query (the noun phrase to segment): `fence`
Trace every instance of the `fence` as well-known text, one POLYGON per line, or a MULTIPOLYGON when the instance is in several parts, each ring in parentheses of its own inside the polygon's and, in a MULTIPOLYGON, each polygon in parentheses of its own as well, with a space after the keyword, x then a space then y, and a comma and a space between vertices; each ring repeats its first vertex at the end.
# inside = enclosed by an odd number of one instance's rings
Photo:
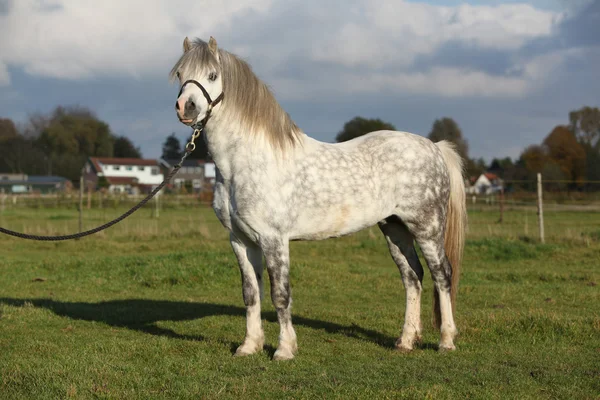
MULTIPOLYGON (((467 206, 471 214, 476 213, 478 217, 471 220, 472 231, 478 231, 480 236, 491 234, 509 234, 515 236, 537 237, 543 242, 548 232, 554 236, 562 232, 572 236, 580 235, 584 222, 585 228, 590 227, 590 213, 600 213, 600 181, 574 185, 568 181, 504 181, 505 190, 490 194, 467 195, 467 206), (544 221, 544 215, 550 219, 544 221)), ((84 192, 73 191, 69 193, 39 194, 9 194, 0 193, 0 217, 17 209, 59 209, 79 211, 80 218, 85 218, 87 210, 116 210, 121 211, 132 207, 145 197, 145 195, 114 194, 99 192, 84 192)), ((152 217, 159 218, 161 210, 188 210, 201 207, 205 208, 212 203, 212 193, 206 191, 199 194, 160 193, 153 201, 145 206, 152 217)), ((591 228, 600 232, 600 216, 598 216, 598 223, 591 228)))
POLYGON ((544 180, 539 173, 536 181, 513 180, 504 181, 503 189, 491 194, 479 195, 467 195, 467 206, 470 212, 489 214, 488 218, 484 219, 487 231, 491 234, 497 231, 509 232, 516 236, 538 237, 541 242, 545 241, 548 226, 554 236, 573 237, 580 235, 582 231, 596 229, 593 234, 598 235, 600 224, 600 215, 597 219, 597 224, 591 224, 589 220, 595 218, 594 213, 600 213, 600 181, 590 181, 577 183, 561 180, 544 180), (546 220, 549 215, 550 223, 546 220))

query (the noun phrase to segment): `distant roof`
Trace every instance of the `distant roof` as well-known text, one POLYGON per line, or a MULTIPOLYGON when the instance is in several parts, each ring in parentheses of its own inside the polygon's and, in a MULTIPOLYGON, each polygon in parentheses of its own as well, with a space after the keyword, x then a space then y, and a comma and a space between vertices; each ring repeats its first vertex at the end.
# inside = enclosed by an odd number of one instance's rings
POLYGON ((496 174, 491 173, 487 172, 489 173, 484 173, 484 175, 487 179, 491 181, 496 180, 499 178, 496 174))
POLYGON ((29 175, 27 181, 30 183, 56 183, 68 181, 68 179, 63 177, 57 176, 33 176, 29 175))
POLYGON ((9 180, 0 180, 0 185, 4 186, 17 185, 54 185, 60 183, 64 183, 69 181, 68 179, 63 177, 57 176, 28 176, 27 179, 9 180))
POLYGON ((100 164, 107 165, 119 165, 142 166, 158 166, 158 161, 154 159, 123 158, 96 157, 90 157, 90 160, 93 164, 97 171, 102 171, 100 164))

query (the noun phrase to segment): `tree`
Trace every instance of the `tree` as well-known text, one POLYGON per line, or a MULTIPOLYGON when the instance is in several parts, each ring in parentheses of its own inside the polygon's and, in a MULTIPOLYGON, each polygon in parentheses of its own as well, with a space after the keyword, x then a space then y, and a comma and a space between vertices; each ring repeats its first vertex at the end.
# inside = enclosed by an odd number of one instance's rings
POLYGON ((57 107, 50 117, 39 135, 35 140, 35 145, 45 154, 52 166, 52 174, 63 176, 71 180, 76 180, 79 176, 88 156, 112 157, 114 140, 108 124, 96 118, 91 111, 81 108, 73 108, 57 107))
POLYGON ((527 171, 529 171, 532 176, 536 174, 542 172, 543 168, 547 161, 547 156, 544 150, 543 146, 536 145, 532 145, 527 147, 521 155, 521 159, 523 162, 527 171))
POLYGON ((337 134, 336 139, 337 142, 344 142, 374 131, 383 130, 396 130, 396 128, 391 124, 378 119, 367 119, 360 117, 356 117, 350 121, 346 122, 342 130, 337 134))
POLYGON ((45 158, 42 152, 35 147, 32 140, 22 136, 11 119, 0 119, 0 171, 3 172, 32 174, 42 174, 46 172, 45 163, 45 158))
POLYGON ((467 177, 473 177, 477 178, 488 169, 487 168, 484 158, 480 158, 476 160, 468 158, 465 161, 465 173, 467 177))
POLYGON ((586 155, 586 167, 585 176, 587 180, 600 180, 600 109, 596 107, 586 107, 573 111, 569 114, 570 128, 583 148, 586 155))
POLYGON ((548 161, 554 163, 562 172, 563 179, 571 180, 572 182, 584 180, 586 163, 586 153, 584 148, 577 140, 575 136, 567 126, 556 126, 553 130, 545 139, 543 142, 544 149, 548 158, 548 161))
POLYGON ((494 158, 489 166, 488 171, 497 175, 503 178, 506 172, 514 168, 514 162, 510 157, 506 157, 502 159, 494 158))
POLYGON ((114 157, 125 158, 142 158, 140 148, 135 146, 126 136, 120 136, 115 138, 113 146, 114 149, 113 154, 114 157))
POLYGON ((600 109, 596 107, 592 108, 587 106, 577 110, 573 111, 569 113, 570 129, 578 139, 580 143, 590 145, 592 148, 600 142, 600 109))
POLYGON ((182 153, 182 148, 181 144, 179 140, 175 135, 175 133, 168 136, 163 144, 162 149, 162 154, 161 158, 165 160, 171 160, 180 158, 182 153))
POLYGON ((4 141, 9 139, 13 139, 20 136, 15 125, 13 121, 9 119, 0 118, 0 143, 4 141))
POLYGON ((586 176, 587 180, 592 181, 600 181, 600 141, 594 146, 584 144, 583 147, 586 154, 586 176))
POLYGON ((446 140, 455 144, 458 152, 464 160, 468 160, 468 143, 464 138, 461 130, 456 122, 451 118, 445 117, 441 119, 436 119, 428 138, 434 142, 438 142, 442 140, 446 140))

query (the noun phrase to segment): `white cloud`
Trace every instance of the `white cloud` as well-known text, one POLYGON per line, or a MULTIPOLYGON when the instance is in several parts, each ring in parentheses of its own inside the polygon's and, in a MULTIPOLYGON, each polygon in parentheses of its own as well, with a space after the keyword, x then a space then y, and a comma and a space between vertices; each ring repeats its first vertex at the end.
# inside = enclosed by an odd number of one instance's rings
POLYGON ((247 10, 265 11, 271 0, 178 1, 136 0, 59 0, 51 1, 19 0, 10 2, 8 13, 0 16, 0 62, 21 66, 30 74, 67 79, 81 79, 99 75, 122 75, 138 76, 159 71, 166 75, 166 69, 174 62, 174 58, 181 50, 181 44, 185 35, 192 34, 206 36, 209 31, 226 25, 233 14, 247 10))
POLYGON ((246 57, 263 79, 272 85, 282 98, 304 98, 319 92, 342 93, 393 91, 454 97, 467 96, 521 96, 536 86, 531 81, 534 76, 543 77, 543 65, 523 60, 518 68, 523 73, 519 75, 496 75, 470 67, 432 66, 419 72, 411 68, 418 57, 433 54, 444 44, 459 43, 477 49, 517 51, 529 40, 549 35, 560 14, 538 10, 527 4, 444 7, 401 1, 374 0, 336 1, 324 6, 313 0, 278 2, 270 0, 181 0, 171 1, 149 0, 15 0, 10 3, 9 12, 0 16, 0 84, 9 84, 7 65, 21 67, 29 74, 64 79, 78 80, 101 76, 126 76, 135 78, 164 77, 179 54, 183 36, 225 37, 225 47, 246 57), (314 77, 280 73, 294 60, 302 60, 301 68, 315 69, 314 77))
POLYGON ((446 43, 457 42, 483 49, 517 50, 528 40, 550 35, 554 24, 559 20, 560 15, 550 12, 538 10, 526 4, 501 5, 496 7, 463 5, 456 7, 441 7, 418 3, 400 2, 391 2, 384 0, 372 0, 365 9, 364 17, 357 21, 351 21, 341 26, 335 34, 328 37, 315 48, 313 54, 315 59, 350 66, 362 64, 377 67, 382 67, 391 62, 400 66, 410 65, 416 56, 431 53, 446 43))

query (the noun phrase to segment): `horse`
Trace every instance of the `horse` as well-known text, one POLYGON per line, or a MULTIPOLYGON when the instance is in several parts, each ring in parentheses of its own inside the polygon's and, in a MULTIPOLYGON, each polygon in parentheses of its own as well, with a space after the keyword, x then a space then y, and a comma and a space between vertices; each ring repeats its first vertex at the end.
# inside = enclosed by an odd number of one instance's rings
POLYGON ((377 224, 386 240, 392 257, 400 272, 406 294, 405 322, 394 348, 409 352, 421 338, 421 297, 424 272, 415 248, 417 242, 425 259, 434 283, 434 323, 440 331, 439 351, 454 350, 457 331, 453 316, 467 221, 462 159, 449 141, 434 142, 422 136, 400 131, 378 131, 341 143, 334 144, 319 141, 306 135, 281 107, 270 90, 253 72, 250 65, 236 55, 219 48, 213 36, 208 42, 186 38, 183 43, 183 53, 173 67, 169 77, 181 86, 175 107, 180 123, 204 131, 204 138, 216 166, 213 207, 217 217, 230 234, 230 244, 240 267, 243 299, 246 309, 246 335, 234 356, 246 356, 263 350, 264 334, 261 322, 261 301, 263 297, 263 258, 269 276, 272 302, 276 310, 280 331, 274 360, 292 360, 297 352, 297 339, 291 316, 292 301, 289 276, 289 242, 297 240, 318 240, 350 234, 377 224))

